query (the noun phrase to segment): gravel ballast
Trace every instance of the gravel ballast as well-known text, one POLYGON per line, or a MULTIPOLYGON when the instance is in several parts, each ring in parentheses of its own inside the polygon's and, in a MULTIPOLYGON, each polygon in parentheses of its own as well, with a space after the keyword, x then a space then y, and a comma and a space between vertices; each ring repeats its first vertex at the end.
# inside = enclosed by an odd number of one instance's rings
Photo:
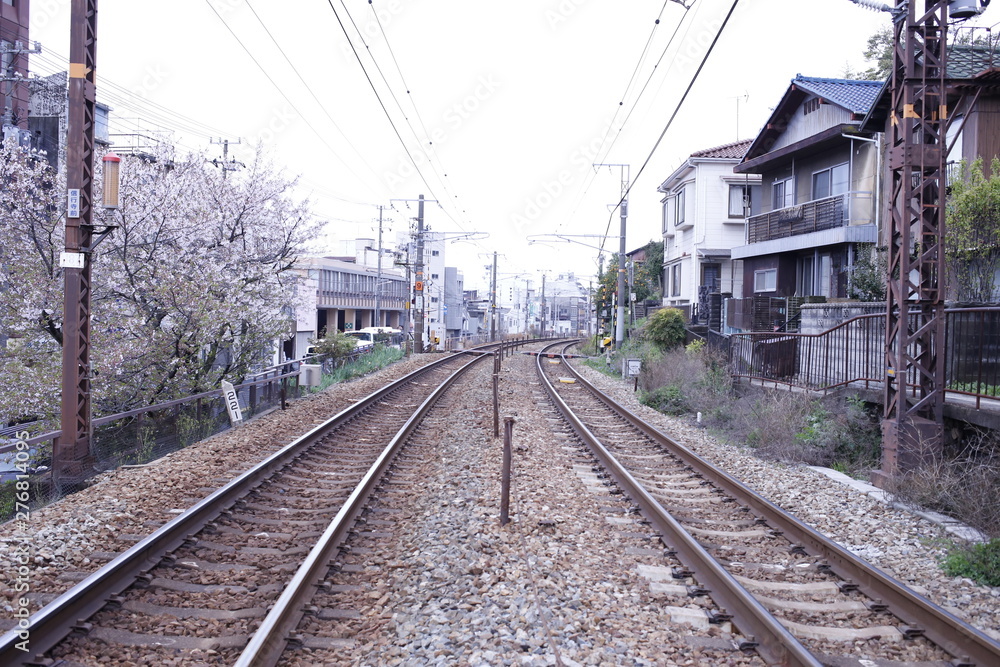
MULTIPOLYGON (((380 622, 367 625, 353 652, 341 654, 342 664, 385 665, 467 664, 472 665, 528 664, 646 665, 761 664, 755 657, 722 649, 731 638, 728 627, 696 628, 699 603, 658 591, 646 568, 667 564, 646 552, 659 545, 636 536, 643 531, 622 508, 620 498, 597 492, 586 481, 586 461, 568 438, 552 430, 558 423, 546 408, 529 357, 518 354, 503 362, 500 415, 514 417, 514 477, 510 525, 499 527, 501 441, 492 438, 492 401, 485 369, 440 434, 440 451, 410 512, 416 519, 399 528, 397 557, 390 575, 379 580, 380 622)), ((309 398, 146 465, 102 474, 90 488, 33 513, 31 593, 55 594, 67 590, 79 573, 94 571, 104 560, 91 557, 97 552, 119 552, 132 543, 122 536, 145 534, 235 474, 389 380, 437 357, 424 355, 309 398)), ((961 618, 1000 640, 1000 591, 944 575, 937 565, 944 551, 944 532, 939 526, 889 506, 806 467, 757 460, 749 450, 721 444, 690 420, 664 416, 638 403, 632 385, 585 368, 581 372, 626 407, 695 452, 961 618)), ((4 568, 11 567, 9 546, 20 539, 11 523, 0 526, 4 568)), ((4 582, 5 609, 10 613, 16 596, 10 582, 4 582)))

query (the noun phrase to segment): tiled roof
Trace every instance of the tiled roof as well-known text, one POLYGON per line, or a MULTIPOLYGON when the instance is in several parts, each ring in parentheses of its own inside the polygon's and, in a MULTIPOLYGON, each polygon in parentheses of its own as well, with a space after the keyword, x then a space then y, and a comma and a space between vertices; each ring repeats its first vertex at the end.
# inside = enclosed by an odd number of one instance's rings
POLYGON ((691 158, 710 158, 733 159, 742 159, 751 144, 751 140, 740 141, 702 150, 691 154, 691 158))
POLYGON ((884 82, 878 81, 805 77, 798 74, 792 83, 802 89, 838 105, 856 114, 866 114, 874 103, 884 82))
POLYGON ((986 45, 954 44, 949 44, 947 52, 947 73, 949 78, 956 79, 971 79, 980 73, 993 67, 1000 66, 1000 54, 997 50, 986 45))

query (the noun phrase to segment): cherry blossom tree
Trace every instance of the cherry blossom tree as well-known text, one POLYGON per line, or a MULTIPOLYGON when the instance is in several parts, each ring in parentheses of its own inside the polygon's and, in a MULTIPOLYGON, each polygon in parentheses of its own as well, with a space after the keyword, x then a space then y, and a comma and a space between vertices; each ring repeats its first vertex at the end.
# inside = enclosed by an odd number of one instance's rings
MULTIPOLYGON (((245 171, 224 177, 200 155, 181 156, 164 144, 151 157, 123 156, 120 206, 117 211, 95 210, 95 223, 118 226, 94 251, 91 338, 94 412, 107 414, 215 388, 223 378, 238 382, 250 371, 269 364, 277 341, 288 336, 295 295, 293 265, 317 230, 306 203, 292 200, 294 182, 277 171, 260 150, 245 171)), ((57 413, 61 356, 62 274, 57 262, 62 246, 64 180, 39 162, 10 145, 0 155, 0 179, 17 185, 0 193, 3 237, 0 241, 0 290, 5 304, 0 312, 0 333, 13 341, 1 354, 0 369, 7 389, 0 398, 0 422, 31 416, 50 418, 57 413)))

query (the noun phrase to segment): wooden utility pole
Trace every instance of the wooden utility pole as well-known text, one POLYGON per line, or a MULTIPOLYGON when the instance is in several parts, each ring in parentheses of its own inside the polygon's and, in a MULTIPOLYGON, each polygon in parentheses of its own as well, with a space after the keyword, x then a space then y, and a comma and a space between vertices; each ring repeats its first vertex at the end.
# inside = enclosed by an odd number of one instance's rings
POLYGON ((96 44, 97 0, 72 0, 68 103, 67 168, 67 204, 65 228, 65 250, 59 259, 64 275, 63 354, 61 408, 61 433, 53 452, 53 477, 58 488, 71 487, 80 483, 91 466, 91 382, 90 353, 91 275, 93 228, 94 139, 96 96, 96 44))

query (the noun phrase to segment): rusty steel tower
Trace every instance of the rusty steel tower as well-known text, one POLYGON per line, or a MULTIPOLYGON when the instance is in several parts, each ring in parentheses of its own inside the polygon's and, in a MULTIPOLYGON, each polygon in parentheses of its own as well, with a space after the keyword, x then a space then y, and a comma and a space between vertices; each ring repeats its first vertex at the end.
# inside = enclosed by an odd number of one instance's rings
POLYGON ((65 250, 59 260, 64 272, 63 361, 61 404, 61 434, 53 452, 53 473, 58 486, 78 484, 86 475, 89 466, 92 428, 91 413, 90 324, 91 298, 91 269, 93 234, 94 137, 96 96, 96 40, 97 0, 72 0, 69 78, 69 103, 67 149, 67 204, 65 228, 65 250))
POLYGON ((947 132, 949 117, 946 61, 949 0, 897 0, 894 12, 894 58, 890 82, 891 106, 886 140, 889 177, 887 316, 885 351, 886 374, 883 431, 882 477, 888 477, 941 450, 943 443, 943 410, 945 385, 943 355, 945 328, 944 303, 945 271, 944 253, 947 132))

